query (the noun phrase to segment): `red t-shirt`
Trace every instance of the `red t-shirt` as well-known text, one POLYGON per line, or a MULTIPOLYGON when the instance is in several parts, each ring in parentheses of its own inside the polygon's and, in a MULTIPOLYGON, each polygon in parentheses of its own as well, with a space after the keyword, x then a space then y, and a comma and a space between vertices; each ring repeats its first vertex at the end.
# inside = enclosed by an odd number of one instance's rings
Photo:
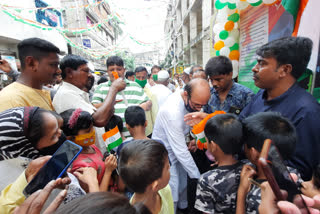
POLYGON ((95 153, 91 154, 85 154, 81 153, 73 163, 72 165, 72 169, 71 171, 72 173, 78 169, 84 167, 91 167, 97 170, 98 179, 99 185, 103 177, 105 169, 105 165, 103 160, 103 156, 100 150, 94 145, 90 146, 95 150, 95 153))

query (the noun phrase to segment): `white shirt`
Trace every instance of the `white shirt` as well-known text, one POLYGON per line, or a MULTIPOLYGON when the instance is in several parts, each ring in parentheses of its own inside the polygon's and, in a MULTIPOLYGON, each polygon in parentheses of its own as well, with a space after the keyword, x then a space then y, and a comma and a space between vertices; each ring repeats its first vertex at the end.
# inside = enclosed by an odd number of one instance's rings
POLYGON ((163 106, 158 113, 153 132, 152 137, 154 139, 158 139, 162 141, 168 151, 169 159, 172 165, 180 161, 180 163, 188 174, 190 178, 200 178, 200 173, 190 153, 186 144, 185 137, 190 131, 190 127, 184 121, 184 116, 189 112, 185 109, 184 102, 179 91, 169 96, 163 106))
POLYGON ((156 84, 156 85, 150 88, 150 89, 152 93, 153 94, 157 97, 158 105, 158 109, 160 109, 160 108, 167 99, 169 95, 173 94, 172 93, 169 88, 165 86, 162 84, 156 84))
POLYGON ((88 93, 71 84, 67 82, 63 82, 61 86, 59 88, 53 100, 53 105, 57 113, 61 113, 69 109, 74 108, 80 108, 85 111, 90 112, 88 113, 93 114, 96 109, 90 102, 89 95, 88 93))

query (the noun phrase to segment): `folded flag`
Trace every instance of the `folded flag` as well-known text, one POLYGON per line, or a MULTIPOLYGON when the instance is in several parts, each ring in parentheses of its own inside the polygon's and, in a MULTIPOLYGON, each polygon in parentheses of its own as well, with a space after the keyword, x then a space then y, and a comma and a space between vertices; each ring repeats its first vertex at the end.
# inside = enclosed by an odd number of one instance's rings
POLYGON ((117 126, 116 127, 108 131, 102 135, 102 137, 105 142, 105 144, 109 152, 113 149, 119 146, 122 142, 122 140, 121 135, 117 126))
POLYGON ((206 149, 207 149, 207 143, 205 138, 204 129, 206 124, 209 119, 216 115, 221 114, 225 114, 225 112, 223 111, 216 111, 213 113, 208 115, 199 123, 194 126, 193 125, 192 133, 196 135, 196 142, 197 148, 201 150, 206 149))

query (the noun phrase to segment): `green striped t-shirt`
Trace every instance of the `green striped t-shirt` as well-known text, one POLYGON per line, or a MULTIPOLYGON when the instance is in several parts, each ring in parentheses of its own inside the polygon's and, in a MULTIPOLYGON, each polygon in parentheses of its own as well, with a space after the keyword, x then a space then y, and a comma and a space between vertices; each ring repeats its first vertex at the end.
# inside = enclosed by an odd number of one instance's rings
MULTIPOLYGON (((121 102, 117 102, 115 106, 114 105, 115 111, 115 115, 119 116, 122 118, 123 124, 123 132, 122 132, 125 137, 130 137, 130 134, 128 130, 125 125, 125 123, 124 114, 127 107, 141 104, 142 103, 148 101, 148 98, 141 87, 135 82, 129 81, 125 79, 126 84, 126 88, 123 91, 126 99, 128 103, 128 106, 126 106, 122 96, 121 92, 118 92, 116 96, 116 100, 122 100, 121 102)), ((105 99, 108 93, 109 89, 111 85, 111 81, 109 80, 108 82, 100 84, 96 89, 93 96, 92 101, 93 104, 97 104, 102 103, 105 99)))

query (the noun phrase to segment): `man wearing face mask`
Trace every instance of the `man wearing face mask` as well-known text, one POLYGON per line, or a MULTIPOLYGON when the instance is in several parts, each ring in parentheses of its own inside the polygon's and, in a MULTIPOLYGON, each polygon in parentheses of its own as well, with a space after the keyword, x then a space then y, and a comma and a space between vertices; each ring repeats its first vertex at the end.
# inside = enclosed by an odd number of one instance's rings
POLYGON ((188 149, 186 142, 185 137, 190 131, 190 127, 184 121, 184 116, 189 113, 194 112, 199 112, 207 103, 210 98, 210 87, 208 82, 203 79, 193 79, 185 86, 183 91, 177 91, 168 97, 158 113, 153 132, 153 139, 162 141, 168 151, 169 158, 171 163, 170 171, 171 175, 169 183, 172 190, 173 199, 175 208, 185 209, 188 205, 187 198, 187 174, 191 179, 196 179, 200 177, 199 171, 188 149))
POLYGON ((149 87, 146 87, 148 73, 146 68, 142 66, 140 66, 135 69, 135 82, 139 84, 143 89, 145 93, 149 99, 150 100, 146 102, 152 102, 152 105, 150 109, 151 110, 145 111, 146 115, 147 125, 145 133, 146 133, 146 136, 151 137, 151 136, 156 118, 158 111, 158 107, 157 98, 151 91, 149 87))

